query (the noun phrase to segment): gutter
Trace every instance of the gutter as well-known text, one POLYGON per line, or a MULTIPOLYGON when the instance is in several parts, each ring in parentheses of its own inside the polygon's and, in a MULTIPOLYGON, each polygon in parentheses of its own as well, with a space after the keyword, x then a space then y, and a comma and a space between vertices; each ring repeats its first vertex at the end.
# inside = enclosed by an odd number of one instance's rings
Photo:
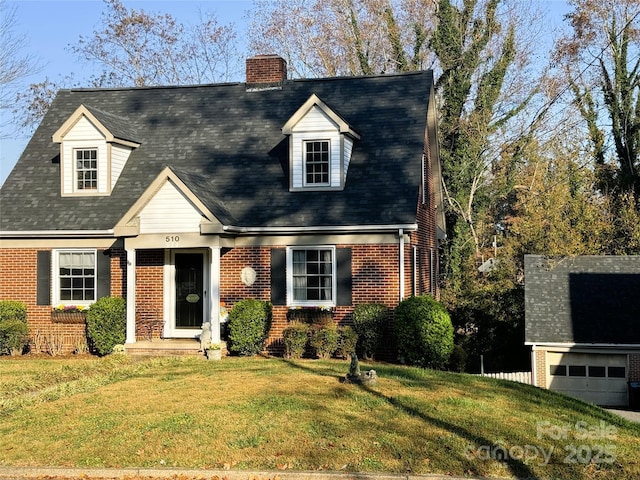
POLYGON ((0 238, 75 238, 98 237, 115 237, 113 229, 108 229, 106 230, 67 230, 23 231, 0 231, 0 238))
POLYGON ((606 348, 633 348, 637 349, 640 348, 640 343, 633 344, 617 343, 572 343, 568 342, 564 343, 560 342, 526 342, 525 340, 524 344, 534 347, 559 347, 572 348, 577 347, 606 348))
POLYGON ((313 227, 297 226, 267 227, 244 227, 228 225, 223 226, 223 231, 231 233, 246 234, 258 234, 267 233, 272 234, 276 233, 280 234, 303 233, 325 233, 330 232, 345 233, 354 232, 358 233, 365 232, 404 231, 402 230, 413 231, 417 230, 417 224, 403 224, 399 225, 365 225, 343 226, 311 226, 313 227))

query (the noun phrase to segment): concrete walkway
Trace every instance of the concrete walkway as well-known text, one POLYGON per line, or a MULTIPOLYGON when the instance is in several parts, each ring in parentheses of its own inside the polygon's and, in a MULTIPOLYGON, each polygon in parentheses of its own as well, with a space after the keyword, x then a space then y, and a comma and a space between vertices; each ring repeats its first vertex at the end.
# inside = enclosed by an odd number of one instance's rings
POLYGON ((113 469, 89 468, 85 469, 71 468, 4 467, 0 467, 0 480, 44 479, 51 480, 59 479, 64 480, 117 480, 124 479, 131 480, 140 478, 151 479, 196 480, 344 480, 492 480, 488 477, 459 477, 439 475, 382 474, 347 472, 313 472, 288 470, 276 471, 203 470, 197 469, 149 469, 135 468, 113 469))
POLYGON ((610 409, 609 407, 608 411, 622 417, 627 419, 628 420, 638 423, 640 423, 640 411, 625 410, 615 409, 610 409))

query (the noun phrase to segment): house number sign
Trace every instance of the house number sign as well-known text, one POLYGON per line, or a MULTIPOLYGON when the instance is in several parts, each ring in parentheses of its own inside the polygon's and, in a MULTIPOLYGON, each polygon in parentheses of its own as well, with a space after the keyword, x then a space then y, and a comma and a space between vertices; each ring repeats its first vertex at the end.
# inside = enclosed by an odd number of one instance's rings
POLYGON ((176 243, 180 242, 180 236, 178 235, 167 235, 165 238, 165 242, 168 243, 176 243))

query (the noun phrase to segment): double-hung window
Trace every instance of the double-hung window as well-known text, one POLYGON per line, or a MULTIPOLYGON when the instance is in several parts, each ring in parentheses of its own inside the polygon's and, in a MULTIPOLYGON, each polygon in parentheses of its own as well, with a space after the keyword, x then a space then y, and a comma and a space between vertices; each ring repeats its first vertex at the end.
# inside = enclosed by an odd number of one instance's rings
POLYGON ((306 306, 330 306, 335 304, 335 287, 336 283, 335 252, 334 247, 307 247, 303 248, 289 247, 289 266, 286 270, 289 274, 290 296, 293 305, 306 306))
POLYGON ((97 181, 98 176, 97 153, 97 149, 92 148, 90 149, 79 149, 75 150, 76 170, 76 186, 78 191, 87 190, 97 190, 98 186, 97 181))
POLYGON ((306 185, 330 185, 330 144, 329 140, 313 140, 304 142, 304 155, 305 181, 306 185))
POLYGON ((57 252, 57 262, 55 266, 56 271, 54 277, 56 283, 56 287, 54 292, 57 297, 56 303, 77 304, 89 304, 96 300, 96 250, 62 250, 57 252))

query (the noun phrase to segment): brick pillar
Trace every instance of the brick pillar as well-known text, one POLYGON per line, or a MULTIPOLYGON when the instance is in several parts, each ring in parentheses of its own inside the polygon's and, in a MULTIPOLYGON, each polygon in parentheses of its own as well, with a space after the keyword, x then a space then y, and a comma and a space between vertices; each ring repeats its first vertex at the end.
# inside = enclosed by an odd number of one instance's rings
POLYGON ((640 381, 640 353, 635 353, 633 354, 629 354, 629 381, 640 381))

